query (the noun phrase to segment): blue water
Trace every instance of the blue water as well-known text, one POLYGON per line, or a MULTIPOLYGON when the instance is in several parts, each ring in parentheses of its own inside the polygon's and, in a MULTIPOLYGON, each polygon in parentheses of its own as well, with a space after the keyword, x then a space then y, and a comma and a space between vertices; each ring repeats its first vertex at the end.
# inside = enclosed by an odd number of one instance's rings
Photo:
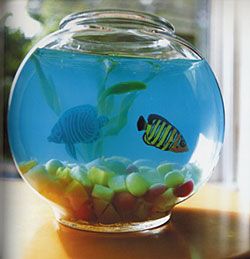
MULTIPOLYGON (((24 64, 18 75, 10 101, 8 122, 11 148, 16 161, 20 162, 35 159, 42 163, 46 163, 51 158, 59 159, 63 161, 86 163, 99 157, 122 156, 132 160, 151 159, 156 165, 164 161, 172 162, 183 165, 191 161, 203 164, 202 158, 207 158, 206 165, 213 165, 217 159, 223 138, 224 126, 224 120, 223 106, 219 89, 215 78, 209 66, 205 60, 160 60, 80 54, 70 52, 46 49, 37 49, 24 64), (65 110, 80 105, 91 105, 98 110, 98 95, 115 84, 128 81, 138 81, 146 83, 147 89, 138 91, 128 111, 124 126, 114 135, 106 136, 108 129, 104 127, 100 130, 101 135, 97 141, 89 144, 75 144, 77 155, 77 161, 67 152, 64 144, 51 142, 47 139, 53 127, 65 110), (146 145, 142 139, 143 133, 137 130, 137 120, 141 115, 147 118, 149 114, 159 114, 173 124, 185 138, 189 151, 182 153, 176 153, 169 151, 163 151, 154 147, 146 145)), ((119 94, 107 97, 108 107, 105 114, 110 120, 119 114, 121 103, 125 106, 130 98, 129 93, 119 94), (126 101, 122 101, 127 97, 126 101)))

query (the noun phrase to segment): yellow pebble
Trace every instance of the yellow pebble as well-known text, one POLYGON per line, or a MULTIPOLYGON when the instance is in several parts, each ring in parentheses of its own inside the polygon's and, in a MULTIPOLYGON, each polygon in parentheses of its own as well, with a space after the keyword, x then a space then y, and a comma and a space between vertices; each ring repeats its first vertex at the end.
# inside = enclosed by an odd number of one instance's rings
POLYGON ((27 172, 38 164, 36 160, 31 160, 27 162, 21 162, 18 166, 19 169, 22 174, 28 173, 27 172))

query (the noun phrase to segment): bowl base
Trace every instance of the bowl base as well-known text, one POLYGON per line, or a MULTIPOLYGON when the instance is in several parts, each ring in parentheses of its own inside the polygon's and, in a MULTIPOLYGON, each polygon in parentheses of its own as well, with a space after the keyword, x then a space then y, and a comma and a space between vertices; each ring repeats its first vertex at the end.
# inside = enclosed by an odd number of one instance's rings
POLYGON ((170 218, 171 214, 170 212, 169 214, 164 217, 158 219, 150 220, 142 222, 120 223, 112 224, 94 224, 85 221, 75 222, 56 217, 57 221, 65 226, 80 230, 95 232, 117 233, 120 233, 133 232, 146 230, 158 227, 168 222, 170 218))

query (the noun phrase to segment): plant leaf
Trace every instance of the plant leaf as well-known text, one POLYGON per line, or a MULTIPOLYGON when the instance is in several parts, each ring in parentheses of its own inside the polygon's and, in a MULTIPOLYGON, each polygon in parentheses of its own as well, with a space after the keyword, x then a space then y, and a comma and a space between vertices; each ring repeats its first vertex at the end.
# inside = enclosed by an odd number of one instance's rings
POLYGON ((39 61, 35 55, 32 56, 35 65, 38 76, 40 82, 40 86, 43 94, 49 107, 53 110, 55 114, 59 115, 61 112, 61 108, 60 104, 56 90, 55 85, 51 77, 47 78, 41 66, 39 61))
POLYGON ((101 95, 99 99, 99 104, 102 109, 105 105, 105 100, 108 96, 113 95, 118 95, 132 92, 136 91, 145 90, 147 87, 145 83, 138 81, 131 81, 127 82, 122 82, 114 85, 105 90, 101 95))
POLYGON ((111 119, 110 120, 110 125, 115 124, 116 124, 115 126, 111 128, 106 132, 105 136, 117 135, 121 130, 123 128, 126 126, 128 118, 128 113, 137 95, 136 93, 131 93, 124 98, 121 104, 119 114, 115 117, 111 119))

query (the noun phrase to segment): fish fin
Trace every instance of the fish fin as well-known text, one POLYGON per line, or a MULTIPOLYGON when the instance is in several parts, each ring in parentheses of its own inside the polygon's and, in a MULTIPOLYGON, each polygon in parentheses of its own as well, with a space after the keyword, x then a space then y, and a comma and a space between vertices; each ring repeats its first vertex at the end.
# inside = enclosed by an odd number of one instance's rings
POLYGON ((137 127, 138 131, 141 131, 146 129, 146 126, 147 124, 143 116, 140 116, 137 122, 137 127))
POLYGON ((66 143, 65 146, 67 153, 76 160, 77 160, 76 151, 74 144, 70 143, 66 143))
POLYGON ((98 141, 97 141, 95 145, 95 151, 94 149, 95 158, 97 157, 101 157, 103 153, 103 139, 102 139, 98 141))
POLYGON ((148 117, 148 123, 151 124, 152 124, 152 122, 156 119, 163 121, 164 121, 168 124, 172 125, 168 120, 161 116, 156 114, 150 114, 148 117))
POLYGON ((109 121, 108 117, 103 115, 101 115, 98 119, 100 129, 101 128, 105 126, 106 126, 109 121))

